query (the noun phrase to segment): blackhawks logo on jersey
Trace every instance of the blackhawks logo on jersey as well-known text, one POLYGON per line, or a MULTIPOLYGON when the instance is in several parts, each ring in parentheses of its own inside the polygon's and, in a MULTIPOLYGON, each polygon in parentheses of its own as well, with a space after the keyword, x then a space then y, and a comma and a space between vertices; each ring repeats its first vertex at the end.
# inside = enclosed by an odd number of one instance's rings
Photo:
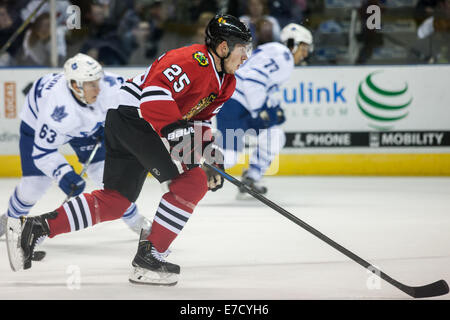
POLYGON ((193 54, 193 58, 198 61, 198 62, 200 66, 205 67, 209 65, 209 63, 208 59, 204 54, 203 52, 198 51, 193 54))

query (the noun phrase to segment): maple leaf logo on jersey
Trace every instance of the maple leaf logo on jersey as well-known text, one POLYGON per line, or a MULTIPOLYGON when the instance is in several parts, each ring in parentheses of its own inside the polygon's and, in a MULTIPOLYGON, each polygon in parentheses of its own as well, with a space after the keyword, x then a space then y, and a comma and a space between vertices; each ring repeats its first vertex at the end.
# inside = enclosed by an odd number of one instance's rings
POLYGON ((51 116, 55 121, 59 122, 69 114, 65 112, 65 107, 64 105, 62 106, 56 106, 51 116))
POLYGON ((205 67, 209 65, 209 63, 208 59, 204 54, 203 52, 198 51, 193 54, 193 58, 198 61, 198 62, 200 66, 205 67))

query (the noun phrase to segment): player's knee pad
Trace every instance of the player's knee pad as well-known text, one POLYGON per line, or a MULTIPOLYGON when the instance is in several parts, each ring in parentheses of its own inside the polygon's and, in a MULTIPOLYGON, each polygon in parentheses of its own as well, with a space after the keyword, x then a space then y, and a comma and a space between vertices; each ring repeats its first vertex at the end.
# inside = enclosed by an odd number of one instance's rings
POLYGON ((187 202, 191 203, 195 205, 202 199, 208 190, 206 173, 200 167, 196 167, 183 173, 183 174, 173 179, 172 180, 169 186, 169 189, 171 193, 187 202))
POLYGON ((93 181, 97 187, 99 187, 103 188, 103 183, 104 161, 98 161, 100 162, 91 163, 88 167, 86 171, 89 178, 89 179, 93 181))

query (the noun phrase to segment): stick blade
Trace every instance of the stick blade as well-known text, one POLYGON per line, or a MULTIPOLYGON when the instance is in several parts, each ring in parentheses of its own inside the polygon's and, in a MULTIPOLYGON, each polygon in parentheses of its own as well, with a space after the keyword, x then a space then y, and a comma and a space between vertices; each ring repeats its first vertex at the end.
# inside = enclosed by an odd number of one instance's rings
POLYGON ((440 280, 433 283, 424 286, 418 287, 412 287, 411 290, 412 288, 410 295, 414 297, 415 298, 420 298, 433 297, 448 294, 449 292, 449 287, 445 280, 440 280))

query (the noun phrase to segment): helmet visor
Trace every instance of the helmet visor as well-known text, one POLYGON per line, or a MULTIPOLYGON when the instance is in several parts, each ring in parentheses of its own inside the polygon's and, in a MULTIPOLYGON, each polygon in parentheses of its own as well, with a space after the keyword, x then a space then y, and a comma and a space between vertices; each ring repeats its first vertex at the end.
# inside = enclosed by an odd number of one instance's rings
POLYGON ((252 41, 245 41, 239 38, 237 38, 233 37, 226 40, 229 47, 231 53, 235 48, 239 48, 243 54, 245 53, 248 57, 250 56, 253 49, 252 41))

